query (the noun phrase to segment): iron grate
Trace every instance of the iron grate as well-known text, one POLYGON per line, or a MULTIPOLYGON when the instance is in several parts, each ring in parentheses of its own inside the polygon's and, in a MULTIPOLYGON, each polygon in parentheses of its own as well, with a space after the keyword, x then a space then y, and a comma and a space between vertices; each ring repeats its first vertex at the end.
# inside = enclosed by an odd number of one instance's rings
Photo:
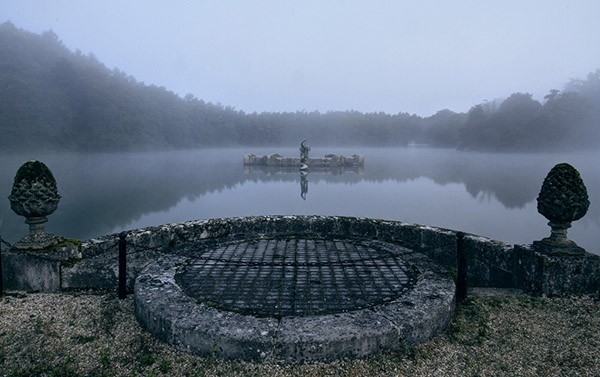
POLYGON ((176 281, 186 294, 206 304, 217 308, 255 316, 276 317, 323 315, 368 308, 397 299, 413 287, 417 279, 417 272, 402 258, 409 250, 396 245, 377 241, 308 239, 263 239, 252 241, 237 241, 219 245, 205 252, 181 269, 176 275, 176 281))

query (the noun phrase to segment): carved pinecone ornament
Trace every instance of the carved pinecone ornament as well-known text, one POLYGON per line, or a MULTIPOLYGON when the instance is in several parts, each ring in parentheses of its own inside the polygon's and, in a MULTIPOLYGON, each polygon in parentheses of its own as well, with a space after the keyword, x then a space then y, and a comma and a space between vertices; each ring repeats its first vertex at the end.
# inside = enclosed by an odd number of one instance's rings
POLYGON ((572 166, 566 163, 560 163, 553 167, 544 180, 540 193, 537 199, 537 206, 538 212, 548 219, 552 223, 558 224, 563 223, 568 223, 581 219, 586 213, 590 204, 586 188, 582 180, 578 171, 572 166))
POLYGON ((18 215, 28 217, 40 217, 49 215, 55 211, 61 197, 58 193, 56 181, 50 170, 44 163, 37 161, 28 161, 20 167, 16 174, 12 189, 11 194, 8 198, 11 203, 11 207, 18 215))

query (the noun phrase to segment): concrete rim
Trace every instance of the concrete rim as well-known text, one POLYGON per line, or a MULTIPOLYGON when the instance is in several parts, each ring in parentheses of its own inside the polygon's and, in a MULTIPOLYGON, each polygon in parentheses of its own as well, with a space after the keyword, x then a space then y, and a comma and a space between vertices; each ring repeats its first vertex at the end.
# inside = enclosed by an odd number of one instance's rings
POLYGON ((176 272, 189 261, 190 257, 178 255, 168 255, 149 265, 137 278, 135 284, 135 315, 141 325, 159 339, 187 352, 230 359, 265 362, 290 363, 328 361, 348 357, 359 357, 413 346, 430 338, 446 327, 453 314, 455 305, 455 285, 448 272, 438 266, 425 256, 415 252, 406 257, 411 265, 419 271, 419 278, 413 289, 393 301, 371 308, 341 313, 305 317, 261 318, 217 309, 198 302, 184 293, 175 280, 176 272))

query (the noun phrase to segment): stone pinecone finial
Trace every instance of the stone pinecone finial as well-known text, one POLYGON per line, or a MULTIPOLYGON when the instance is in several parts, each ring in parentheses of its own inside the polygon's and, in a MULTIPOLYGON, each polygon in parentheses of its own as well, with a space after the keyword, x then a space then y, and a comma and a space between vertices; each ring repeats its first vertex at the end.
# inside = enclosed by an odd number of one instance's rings
POLYGON ((566 237, 567 229, 571 226, 571 222, 581 219, 587 212, 590 204, 586 188, 577 170, 572 166, 566 163, 561 163, 554 166, 545 178, 539 195, 537 199, 537 211, 549 220, 548 225, 552 228, 551 236, 540 241, 534 242, 534 246, 538 246, 546 251, 561 253, 578 254, 585 251, 566 237))
POLYGON ((19 215, 27 217, 44 216, 51 215, 56 209, 61 196, 58 194, 57 185, 54 176, 46 165, 39 161, 28 161, 21 166, 17 172, 9 198, 13 211, 19 215))
POLYGON ((39 161, 28 161, 21 166, 16 174, 10 196, 8 198, 15 213, 26 218, 26 222, 30 228, 30 233, 15 245, 16 248, 25 249, 43 249, 59 243, 62 238, 46 233, 44 224, 48 221, 46 217, 51 214, 56 210, 61 197, 59 196, 55 178, 49 168, 43 163, 39 161))

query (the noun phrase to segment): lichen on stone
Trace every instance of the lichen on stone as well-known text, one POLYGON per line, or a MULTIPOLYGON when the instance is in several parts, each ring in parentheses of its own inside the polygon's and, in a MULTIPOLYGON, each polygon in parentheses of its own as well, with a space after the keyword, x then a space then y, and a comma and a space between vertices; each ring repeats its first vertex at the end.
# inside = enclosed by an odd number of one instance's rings
POLYGON ((581 219, 586 213, 590 204, 586 188, 578 171, 572 165, 565 163, 560 163, 553 167, 544 180, 540 193, 537 199, 537 211, 553 223, 568 223, 581 219))
POLYGON ((15 186, 23 181, 30 183, 35 182, 43 182, 47 186, 56 188, 56 181, 52 173, 48 167, 42 162, 34 160, 30 160, 23 164, 18 170, 15 177, 13 185, 13 191, 15 186))
POLYGON ((49 168, 43 162, 31 160, 25 163, 20 167, 16 174, 9 199, 11 203, 11 208, 19 215, 27 217, 37 217, 46 216, 54 212, 61 197, 58 193, 56 181, 49 168))

